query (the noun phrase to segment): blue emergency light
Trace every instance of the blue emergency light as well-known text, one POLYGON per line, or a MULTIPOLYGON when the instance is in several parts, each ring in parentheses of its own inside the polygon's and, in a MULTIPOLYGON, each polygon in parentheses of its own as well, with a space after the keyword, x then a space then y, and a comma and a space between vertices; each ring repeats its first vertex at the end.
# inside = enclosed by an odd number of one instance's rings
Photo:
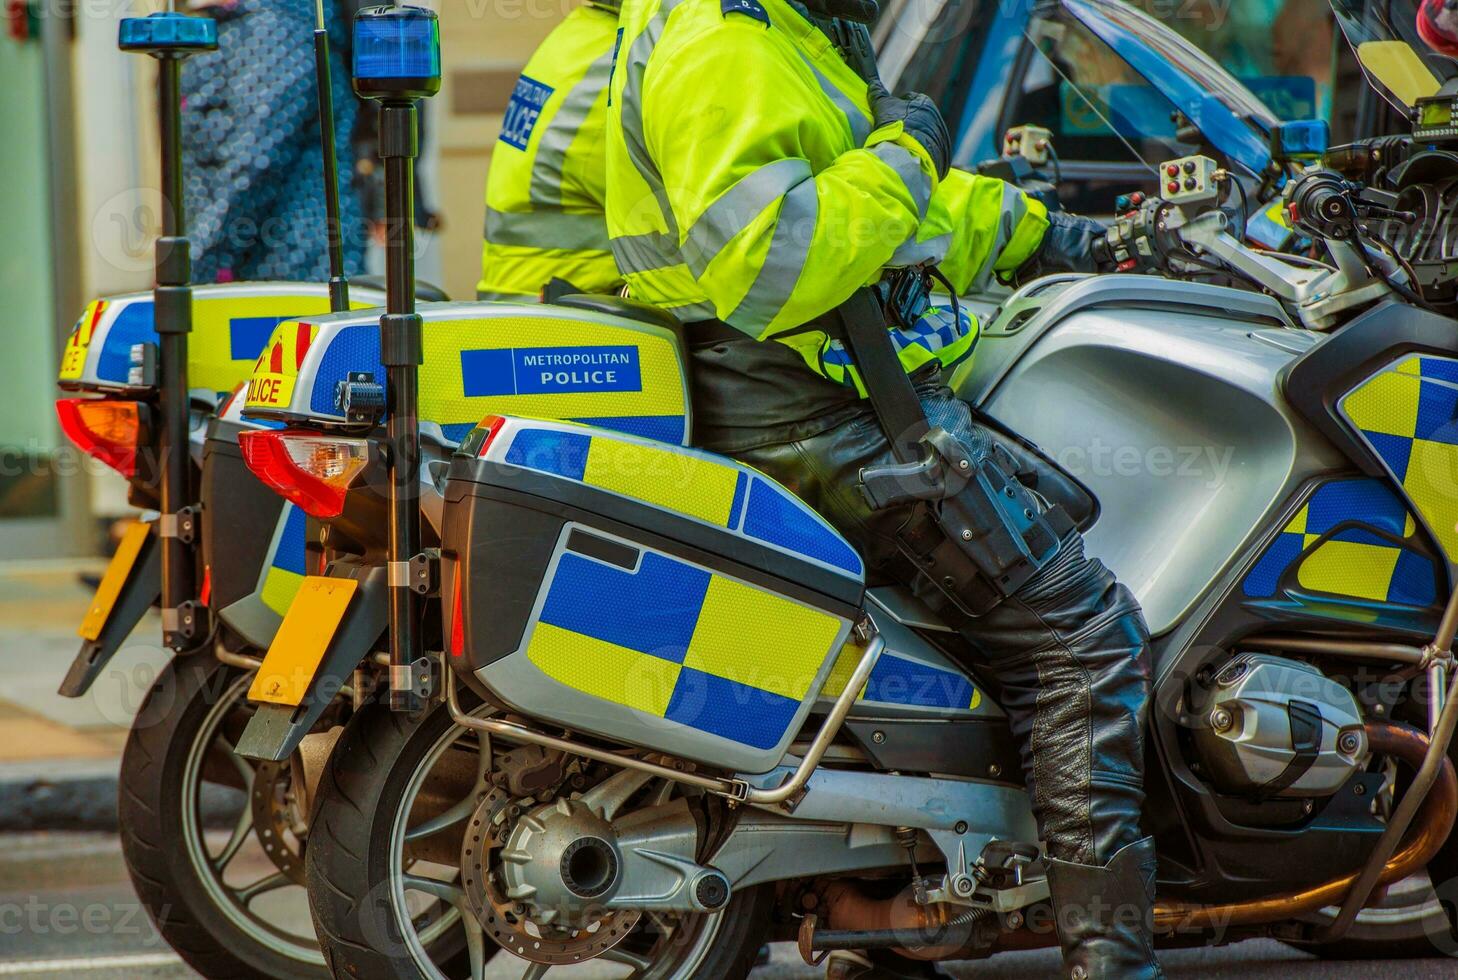
POLYGON ((126 18, 120 21, 118 44, 122 51, 161 54, 171 53, 185 54, 218 49, 217 23, 213 19, 163 11, 144 17, 126 18))
POLYGON ((1280 163, 1296 162, 1309 163, 1319 162, 1329 149, 1330 131, 1328 123, 1321 119, 1305 119, 1283 122, 1274 127, 1271 137, 1272 158, 1280 163))
POLYGON ((428 97, 439 91, 441 83, 441 62, 438 18, 434 11, 425 8, 401 5, 364 8, 356 14, 353 31, 353 83, 356 93, 362 97, 383 100, 407 100, 428 97))

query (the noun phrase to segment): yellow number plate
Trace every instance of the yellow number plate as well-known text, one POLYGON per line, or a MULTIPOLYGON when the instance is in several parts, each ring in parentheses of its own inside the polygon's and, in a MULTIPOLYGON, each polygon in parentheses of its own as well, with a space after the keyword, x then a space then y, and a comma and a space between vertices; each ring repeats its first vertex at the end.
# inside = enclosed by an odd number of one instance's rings
POLYGON ((303 581, 269 649, 248 693, 250 700, 293 706, 301 703, 357 588, 356 580, 307 575, 303 581))
POLYGON ((134 566, 151 529, 148 523, 134 522, 126 530, 94 595, 90 606, 78 629, 78 634, 84 639, 90 641, 97 640, 134 566))

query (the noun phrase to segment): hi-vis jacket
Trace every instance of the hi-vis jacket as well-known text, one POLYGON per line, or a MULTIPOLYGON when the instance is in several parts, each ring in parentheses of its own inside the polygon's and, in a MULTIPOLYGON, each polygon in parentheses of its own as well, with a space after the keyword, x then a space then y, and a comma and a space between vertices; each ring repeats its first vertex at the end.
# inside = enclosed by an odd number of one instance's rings
MULTIPOLYGON (((926 152, 895 123, 873 131, 866 86, 823 33, 783 0, 625 0, 608 110, 608 223, 614 254, 634 297, 668 309, 686 322, 717 317, 748 335, 792 345, 813 369, 842 383, 859 385, 843 349, 820 331, 800 329, 879 277, 885 268, 935 261, 959 293, 1016 268, 1036 250, 1048 222, 1042 205, 1000 181, 954 170, 939 182, 926 152)), ((970 352, 976 328, 930 324, 892 334, 908 371, 934 359, 950 364, 970 352)))
POLYGON ((614 292, 623 284, 610 252, 604 215, 606 91, 617 30, 616 10, 591 4, 573 10, 551 33, 528 61, 510 100, 492 157, 487 184, 482 276, 477 295, 486 299, 534 297, 552 277, 564 278, 585 292, 614 292))

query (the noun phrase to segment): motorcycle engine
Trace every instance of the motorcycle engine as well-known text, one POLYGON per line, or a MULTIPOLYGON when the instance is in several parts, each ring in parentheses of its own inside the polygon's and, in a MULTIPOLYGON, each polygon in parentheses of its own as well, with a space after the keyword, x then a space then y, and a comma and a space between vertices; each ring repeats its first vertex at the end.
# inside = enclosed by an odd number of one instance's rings
POLYGON ((1309 664, 1265 654, 1241 654, 1230 661, 1206 681, 1194 683, 1191 700, 1195 746, 1208 780, 1222 793, 1259 798, 1332 796, 1367 761, 1368 743, 1361 713, 1353 693, 1309 664))

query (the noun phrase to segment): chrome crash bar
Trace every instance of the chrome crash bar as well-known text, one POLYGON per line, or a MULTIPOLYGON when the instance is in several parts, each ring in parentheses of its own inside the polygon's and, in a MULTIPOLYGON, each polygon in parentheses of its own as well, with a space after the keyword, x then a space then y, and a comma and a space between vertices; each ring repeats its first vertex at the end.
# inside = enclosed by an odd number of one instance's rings
POLYGON ((475 716, 464 711, 460 705, 455 671, 444 663, 446 705, 452 720, 461 727, 561 751, 613 765, 634 769, 701 789, 742 803, 765 806, 777 806, 788 802, 801 793, 837 735, 884 649, 884 639, 872 632, 856 666, 794 771, 785 782, 771 789, 756 788, 743 779, 711 776, 694 772, 688 762, 660 763, 625 755, 572 740, 543 733, 517 723, 498 718, 475 716))

